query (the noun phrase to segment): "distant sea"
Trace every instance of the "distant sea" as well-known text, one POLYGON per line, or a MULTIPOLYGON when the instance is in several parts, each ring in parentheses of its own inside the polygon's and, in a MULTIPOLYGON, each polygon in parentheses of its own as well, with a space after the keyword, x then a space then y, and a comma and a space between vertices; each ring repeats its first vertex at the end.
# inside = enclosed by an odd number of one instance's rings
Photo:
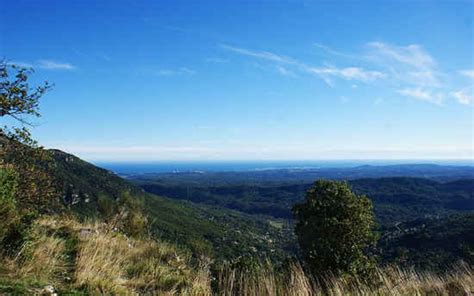
POLYGON ((134 174, 163 173, 205 172, 244 171, 270 170, 281 169, 292 169, 299 170, 325 168, 344 168, 368 165, 378 166, 389 165, 414 164, 432 164, 443 165, 466 166, 474 166, 474 160, 328 160, 308 161, 302 160, 300 161, 164 161, 142 162, 95 162, 95 164, 101 167, 112 171, 116 173, 125 175, 134 174))

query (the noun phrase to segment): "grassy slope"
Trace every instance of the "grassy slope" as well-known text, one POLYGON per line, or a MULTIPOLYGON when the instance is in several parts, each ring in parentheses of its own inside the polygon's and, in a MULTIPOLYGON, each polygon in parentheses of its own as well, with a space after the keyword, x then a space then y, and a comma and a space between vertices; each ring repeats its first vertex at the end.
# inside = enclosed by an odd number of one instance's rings
POLYGON ((74 218, 63 216, 44 216, 36 221, 29 231, 29 239, 16 257, 1 261, 0 280, 0 293, 22 295, 37 294, 46 295, 45 286, 51 286, 60 294, 88 295, 95 294, 115 294, 127 295, 136 293, 145 294, 170 294, 177 293, 184 294, 209 295, 210 287, 207 267, 194 264, 189 255, 180 251, 170 244, 154 240, 129 238, 107 225, 100 223, 80 223, 74 218))
POLYGON ((193 259, 170 244, 153 240, 129 238, 105 225, 96 223, 88 224, 80 223, 71 217, 59 216, 46 216, 36 221, 31 230, 29 244, 25 245, 20 256, 0 263, 0 294, 17 295, 52 295, 46 290, 48 286, 61 295, 197 295, 207 296, 214 295, 405 295, 468 295, 474 288, 474 279, 471 268, 459 265, 442 276, 430 273, 392 267, 377 270, 369 285, 362 282, 343 278, 326 277, 325 284, 328 290, 323 290, 319 284, 306 274, 299 264, 292 264, 283 274, 277 271, 270 265, 261 266, 253 270, 226 268, 220 270, 215 279, 212 278, 207 265, 193 259))

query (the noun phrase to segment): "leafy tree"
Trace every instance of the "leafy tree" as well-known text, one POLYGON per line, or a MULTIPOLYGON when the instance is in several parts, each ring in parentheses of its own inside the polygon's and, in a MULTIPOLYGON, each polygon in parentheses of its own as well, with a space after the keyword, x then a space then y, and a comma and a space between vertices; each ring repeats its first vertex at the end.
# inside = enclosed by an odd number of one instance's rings
POLYGON ((40 115, 38 111, 39 104, 39 100, 46 91, 50 89, 50 85, 46 82, 42 85, 35 88, 30 88, 28 81, 29 77, 34 71, 30 69, 10 64, 4 61, 0 61, 0 117, 9 116, 24 124, 32 125, 25 117, 31 116, 39 117, 40 115))
POLYGON ((307 192, 304 203, 295 205, 293 211, 297 222, 295 231, 306 263, 316 277, 325 277, 330 275, 343 276, 368 276, 375 266, 374 259, 368 253, 369 249, 376 244, 377 236, 374 231, 375 219, 371 202, 367 197, 354 194, 347 183, 334 181, 318 180, 307 192))
POLYGON ((18 208, 22 210, 48 210, 48 202, 57 193, 47 170, 50 158, 48 152, 37 144, 32 138, 27 126, 31 126, 31 117, 39 117, 39 100, 51 86, 46 82, 42 85, 35 87, 30 87, 28 80, 34 70, 12 65, 4 61, 0 61, 0 119, 9 117, 16 121, 16 125, 0 127, 0 168, 7 168, 15 171, 18 176, 17 181, 17 188, 15 196, 18 208))

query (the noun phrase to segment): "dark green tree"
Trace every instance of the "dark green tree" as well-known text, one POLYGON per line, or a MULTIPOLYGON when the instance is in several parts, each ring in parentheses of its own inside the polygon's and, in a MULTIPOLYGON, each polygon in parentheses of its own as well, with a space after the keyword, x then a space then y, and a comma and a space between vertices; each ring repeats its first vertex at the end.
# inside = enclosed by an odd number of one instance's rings
POLYGON ((307 192, 305 201, 292 207, 297 222, 295 230, 306 264, 316 277, 322 278, 330 276, 354 276, 363 277, 369 275, 375 266, 375 259, 369 255, 370 248, 374 246, 377 240, 377 236, 374 230, 376 224, 371 201, 367 197, 354 194, 346 182, 319 180, 307 192))

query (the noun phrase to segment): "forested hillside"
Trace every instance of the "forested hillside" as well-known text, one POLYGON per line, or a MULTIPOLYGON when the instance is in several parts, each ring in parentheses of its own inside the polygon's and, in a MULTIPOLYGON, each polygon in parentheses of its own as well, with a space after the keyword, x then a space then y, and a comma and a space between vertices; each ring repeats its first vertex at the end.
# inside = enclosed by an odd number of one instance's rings
MULTIPOLYGON (((81 219, 89 217, 107 217, 107 207, 112 207, 124 194, 128 194, 141 203, 149 221, 148 231, 156 238, 178 243, 200 256, 209 256, 219 260, 231 262, 242 256, 257 258, 265 257, 277 262, 287 256, 295 256, 298 252, 291 219, 291 206, 302 199, 310 184, 301 184, 274 186, 264 185, 260 186, 228 185, 206 187, 202 185, 191 186, 187 183, 180 186, 175 183, 170 186, 158 185, 149 180, 137 182, 143 189, 157 194, 149 194, 111 172, 97 167, 74 156, 58 150, 52 150, 54 163, 52 173, 57 183, 61 185, 64 206, 78 215, 81 219)), ((472 217, 474 180, 460 180, 443 183, 427 179, 398 177, 394 178, 362 179, 348 181, 354 191, 366 195, 373 200, 377 217, 381 223, 382 239, 380 243, 380 257, 385 262, 397 262, 422 266, 439 266, 459 258, 469 259, 474 241, 468 234, 474 231, 472 217), (420 241, 421 237, 428 241, 420 245, 411 241, 420 241), (461 214, 452 218, 444 218, 456 213, 461 214), (440 247, 443 251, 437 252, 440 247)), ((164 183, 159 179, 155 183, 164 183)))
MULTIPOLYGON (((378 221, 382 224, 392 224, 413 219, 474 210, 474 179, 466 179, 451 181, 445 183, 427 179, 403 177, 357 179, 348 181, 355 192, 367 195, 374 203, 378 221)), ((287 219, 292 219, 291 208, 293 204, 302 200, 311 183, 302 184, 298 182, 294 184, 288 184, 288 180, 273 184, 259 183, 255 179, 251 185, 241 185, 238 177, 233 185, 230 180, 226 179, 225 184, 214 185, 214 176, 211 180, 201 177, 203 183, 191 182, 178 176, 175 180, 171 180, 167 177, 163 178, 159 176, 143 176, 130 179, 142 187, 145 191, 176 199, 185 200, 232 209, 251 214, 258 214, 287 219)), ((244 171, 241 175, 248 175, 244 171)))
MULTIPOLYGON (((391 262, 422 267, 439 268, 460 259, 471 261, 474 240, 470 233, 474 233, 474 224, 472 220, 474 213, 474 179, 465 179, 443 182, 420 178, 404 177, 392 177, 390 178, 373 178, 349 180, 350 185, 354 192, 368 196, 373 202, 376 216, 380 226, 381 239, 378 252, 381 260, 387 263, 391 262)), ((303 199, 311 184, 288 184, 287 180, 281 183, 259 183, 255 181, 250 185, 241 185, 239 177, 233 185, 227 175, 225 182, 215 183, 217 173, 213 173, 210 181, 204 176, 200 176, 203 182, 190 181, 187 174, 172 180, 168 177, 150 176, 133 177, 131 180, 138 184, 146 191, 180 200, 185 200, 222 209, 229 209, 248 214, 252 217, 272 219, 281 218, 292 224, 292 206, 303 199)), ((296 241, 293 247, 288 250, 296 250, 296 241)), ((291 231, 287 231, 288 237, 292 237, 291 231)))
POLYGON ((124 195, 131 196, 140 203, 148 217, 149 222, 148 231, 155 237, 172 242, 177 242, 199 254, 214 257, 219 260, 231 261, 238 257, 243 255, 255 257, 284 258, 287 249, 294 251, 294 243, 289 224, 276 218, 270 219, 251 216, 244 213, 223 208, 215 208, 167 198, 147 193, 138 187, 107 170, 97 167, 74 156, 58 150, 52 150, 53 167, 51 174, 62 189, 63 204, 83 219, 94 217, 103 218, 109 216, 114 206, 124 195))

